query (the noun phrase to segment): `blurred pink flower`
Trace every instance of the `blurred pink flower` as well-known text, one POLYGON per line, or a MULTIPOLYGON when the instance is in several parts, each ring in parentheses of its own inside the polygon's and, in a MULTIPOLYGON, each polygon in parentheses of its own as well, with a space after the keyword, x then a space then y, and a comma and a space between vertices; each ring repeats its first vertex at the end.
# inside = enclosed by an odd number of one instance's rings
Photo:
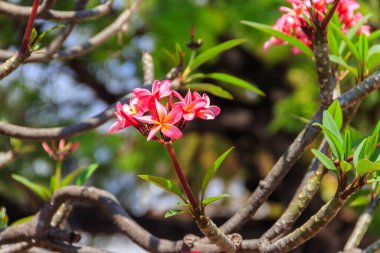
POLYGON ((165 97, 168 97, 171 93, 171 86, 172 84, 170 80, 165 80, 161 82, 157 79, 152 85, 152 91, 150 91, 146 89, 140 88, 136 88, 132 91, 134 94, 139 100, 142 107, 146 110, 148 110, 149 105, 150 105, 154 104, 154 100, 156 99, 160 100, 165 97))
POLYGON ((80 144, 79 142, 72 143, 70 142, 66 143, 64 139, 60 139, 58 146, 58 148, 55 140, 53 140, 50 147, 47 142, 42 142, 42 146, 46 153, 55 160, 58 161, 63 161, 67 155, 68 155, 74 151, 80 144))
MULTIPOLYGON (((284 33, 296 37, 312 49, 312 35, 308 30, 309 25, 306 21, 305 16, 309 19, 312 19, 309 9, 311 6, 310 0, 286 0, 291 4, 291 8, 287 7, 280 7, 280 11, 284 13, 277 21, 273 28, 274 28, 284 33)), ((342 31, 347 32, 349 28, 356 25, 362 18, 362 13, 353 13, 361 6, 354 0, 341 0, 337 7, 336 12, 342 25, 342 31)), ((325 14, 327 13, 328 5, 334 2, 334 0, 312 0, 315 10, 315 14, 319 20, 323 20, 325 14)), ((286 44, 288 43, 276 37, 271 37, 263 46, 264 50, 266 50, 273 45, 286 44)), ((362 33, 369 36, 370 32, 369 26, 364 25, 359 28, 358 33, 362 33)), ((292 47, 292 53, 300 53, 299 49, 292 47)))
POLYGON ((193 120, 195 116, 198 111, 205 107, 206 103, 207 102, 203 99, 199 97, 200 98, 194 98, 190 91, 189 89, 185 97, 183 99, 182 97, 179 93, 175 92, 172 93, 181 101, 179 101, 172 106, 176 107, 180 107, 183 113, 183 116, 184 120, 188 121, 193 120))

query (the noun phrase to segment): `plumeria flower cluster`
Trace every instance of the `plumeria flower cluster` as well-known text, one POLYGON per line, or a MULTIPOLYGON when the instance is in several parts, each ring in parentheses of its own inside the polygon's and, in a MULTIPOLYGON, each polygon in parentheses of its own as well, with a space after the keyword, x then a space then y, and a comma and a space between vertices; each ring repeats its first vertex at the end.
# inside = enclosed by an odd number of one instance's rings
POLYGON ((73 152, 80 144, 79 142, 72 143, 70 142, 66 143, 65 139, 60 139, 58 146, 55 140, 52 141, 51 147, 49 146, 47 142, 42 142, 42 146, 46 153, 55 160, 60 162, 64 160, 66 156, 73 152))
POLYGON ((220 108, 214 105, 210 105, 210 98, 205 94, 201 95, 197 92, 188 91, 184 98, 177 92, 171 89, 172 84, 170 80, 159 81, 157 80, 153 83, 151 91, 141 88, 137 88, 132 91, 134 95, 130 100, 129 104, 125 104, 117 103, 115 115, 118 121, 109 128, 109 133, 113 133, 130 126, 134 127, 150 140, 155 140, 162 142, 180 138, 182 137, 182 130, 188 121, 198 118, 209 120, 214 119, 220 112, 220 108))
MULTIPOLYGON (((296 37, 312 49, 312 39, 306 28, 308 27, 308 25, 305 16, 309 19, 311 19, 311 15, 309 11, 311 7, 311 2, 313 3, 315 12, 319 19, 322 21, 330 6, 335 0, 286 0, 291 4, 291 8, 287 7, 280 7, 280 11, 284 13, 277 21, 273 27, 278 30, 284 33, 296 37)), ((363 17, 360 12, 355 13, 360 6, 355 0, 340 0, 337 7, 336 12, 339 18, 343 32, 348 32, 348 28, 355 26, 363 17)), ((286 44, 283 40, 272 36, 264 45, 265 50, 273 45, 286 44)), ((367 25, 362 25, 357 32, 360 34, 370 35, 370 27, 367 25)), ((300 53, 299 49, 292 47, 292 53, 300 53)))

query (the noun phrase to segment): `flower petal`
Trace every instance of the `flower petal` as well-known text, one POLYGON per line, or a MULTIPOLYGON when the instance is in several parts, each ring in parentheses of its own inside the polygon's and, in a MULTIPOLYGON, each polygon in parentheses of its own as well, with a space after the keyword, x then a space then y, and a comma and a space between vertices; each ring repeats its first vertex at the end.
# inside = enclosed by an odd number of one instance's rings
POLYGON ((164 119, 162 122, 162 123, 166 123, 175 124, 179 121, 181 120, 183 114, 182 111, 182 107, 178 106, 174 108, 173 108, 169 113, 164 119))
POLYGON ((162 126, 161 124, 156 124, 158 125, 153 126, 150 131, 147 139, 149 141, 156 136, 159 131, 161 130, 162 126))
POLYGON ((176 139, 181 138, 183 134, 182 133, 177 127, 171 124, 168 124, 166 123, 162 125, 162 129, 161 130, 163 135, 172 139, 176 139))
POLYGON ((109 129, 108 132, 110 133, 114 133, 118 131, 123 129, 124 127, 119 124, 119 122, 115 122, 109 129))
POLYGON ((151 124, 157 124, 160 123, 155 120, 153 120, 152 116, 148 115, 146 116, 139 116, 135 117, 135 119, 141 122, 151 124))
POLYGON ((155 108, 157 112, 158 121, 161 122, 165 119, 167 115, 167 111, 165 107, 161 104, 159 103, 157 99, 155 99, 155 108))
POLYGON ((159 99, 169 96, 171 93, 171 88, 172 82, 169 80, 165 80, 161 82, 159 89, 159 99))
POLYGON ((183 114, 183 118, 187 121, 189 121, 193 120, 195 116, 195 112, 193 111, 191 111, 183 114))

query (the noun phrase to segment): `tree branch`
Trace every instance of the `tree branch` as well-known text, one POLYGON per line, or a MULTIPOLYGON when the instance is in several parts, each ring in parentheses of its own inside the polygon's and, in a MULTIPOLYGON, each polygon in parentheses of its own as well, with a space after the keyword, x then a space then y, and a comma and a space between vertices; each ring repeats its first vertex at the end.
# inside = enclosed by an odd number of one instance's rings
MULTIPOLYGON (((68 11, 52 10, 50 9, 52 1, 44 1, 39 7, 37 13, 37 18, 59 21, 79 21, 95 19, 103 16, 110 12, 114 0, 107 0, 106 2, 95 7, 91 9, 86 10, 68 11)), ((30 7, 22 6, 10 3, 4 1, 0 1, 0 15, 8 16, 8 17, 20 19, 25 19, 29 16, 31 9, 30 7)))

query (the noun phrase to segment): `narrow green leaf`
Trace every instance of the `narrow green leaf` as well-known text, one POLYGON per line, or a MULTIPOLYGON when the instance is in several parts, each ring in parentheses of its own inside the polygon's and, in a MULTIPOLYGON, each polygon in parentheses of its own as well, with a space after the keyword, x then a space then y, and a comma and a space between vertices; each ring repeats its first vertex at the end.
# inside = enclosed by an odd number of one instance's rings
POLYGON ((348 38, 351 39, 356 35, 359 29, 363 24, 367 22, 372 15, 373 14, 369 14, 365 16, 359 21, 359 22, 348 30, 347 35, 348 38))
POLYGON ((368 51, 367 60, 367 65, 369 70, 371 70, 380 63, 380 45, 376 44, 377 45, 373 45, 368 51))
POLYGON ((224 198, 228 198, 229 196, 229 194, 220 194, 220 195, 209 197, 203 200, 202 203, 202 204, 206 206, 207 205, 216 201, 224 198))
POLYGON ((369 41, 375 40, 376 39, 380 37, 380 30, 376 30, 378 31, 371 32, 370 36, 369 37, 369 41))
POLYGON ((367 142, 367 138, 363 139, 362 141, 357 148, 354 153, 353 158, 354 166, 357 167, 358 163, 358 162, 363 156, 364 151, 363 153, 363 151, 365 148, 367 142))
POLYGON ((95 163, 89 166, 76 177, 75 181, 75 185, 84 185, 86 182, 96 170, 99 166, 99 164, 95 163))
POLYGON ((322 121, 323 127, 330 131, 343 145, 343 140, 338 126, 336 122, 329 112, 328 111, 324 111, 323 114, 323 119, 322 121))
POLYGON ((265 96, 265 93, 253 85, 241 79, 234 76, 223 73, 209 73, 211 74, 206 74, 205 77, 211 78, 217 80, 225 82, 236 86, 250 90, 259 94, 260 95, 265 96))
POLYGON ((349 157, 351 150, 352 145, 351 142, 351 135, 349 129, 346 129, 344 135, 343 147, 344 153, 344 160, 345 160, 349 157))
POLYGON ((360 206, 367 205, 369 203, 370 199, 368 196, 364 195, 360 195, 358 196, 352 200, 349 204, 350 207, 360 206))
MULTIPOLYGON (((334 100, 332 104, 328 107, 327 111, 329 112, 336 124, 339 131, 342 127, 343 121, 343 115, 342 110, 340 104, 338 100, 334 100)), ((331 130, 333 129, 328 129, 330 130, 334 133, 336 133, 331 130)))
POLYGON ((236 39, 234 40, 230 40, 211 48, 207 50, 195 57, 190 66, 190 69, 193 70, 201 65, 207 61, 215 57, 225 51, 241 44, 246 41, 243 39, 236 39))
POLYGON ((273 28, 270 26, 254 22, 246 21, 241 21, 242 24, 255 28, 272 36, 274 36, 282 40, 304 52, 304 53, 310 57, 313 57, 313 53, 311 49, 305 44, 301 41, 294 37, 286 34, 273 28))
POLYGON ((214 163, 212 167, 208 169, 202 181, 202 197, 208 185, 208 184, 213 176, 219 168, 222 163, 232 150, 235 147, 232 147, 229 149, 220 156, 214 163))
POLYGON ((349 38, 335 25, 331 23, 332 28, 333 28, 336 33, 343 41, 341 44, 339 52, 339 55, 342 55, 343 51, 345 47, 343 46, 346 44, 351 52, 354 56, 357 62, 360 62, 360 59, 359 54, 355 46, 349 38))
POLYGON ((12 178, 18 182, 22 184, 29 189, 35 193, 45 201, 46 201, 50 198, 52 193, 51 192, 48 188, 40 184, 39 184, 32 182, 29 180, 28 179, 16 174, 12 174, 12 178))
POLYGON ((380 182, 380 176, 375 176, 377 177, 372 178, 367 181, 367 184, 377 183, 380 182))
POLYGON ((368 137, 368 141, 366 147, 364 155, 365 158, 369 158, 372 157, 373 154, 376 149, 376 147, 378 140, 378 134, 376 134, 373 136, 368 137))
MULTIPOLYGON (((332 29, 328 29, 328 42, 329 42, 328 44, 330 48, 330 51, 332 55, 338 55, 339 52, 339 48, 337 40, 334 34, 331 30, 332 29)), ((331 54, 330 56, 330 61, 331 59, 331 54)))
POLYGON ((183 196, 184 195, 181 189, 171 181, 171 180, 156 176, 146 175, 137 175, 142 179, 148 181, 153 184, 161 188, 178 196, 182 199, 184 199, 183 196))
POLYGON ((345 161, 340 161, 340 167, 343 172, 347 172, 351 170, 353 167, 351 164, 345 161))
POLYGON ((8 220, 9 222, 8 216, 6 212, 6 208, 5 207, 1 207, 0 212, 0 229, 3 229, 7 227, 8 225, 8 220))
POLYGON ((83 167, 85 166, 78 168, 72 171, 68 174, 61 180, 60 187, 63 187, 68 185, 73 182, 73 180, 81 174, 84 170, 88 169, 88 167, 83 167))
POLYGON ((165 218, 167 218, 180 214, 188 213, 186 211, 182 210, 174 209, 170 209, 172 210, 168 210, 165 214, 165 218))
POLYGON ((311 149, 312 152, 325 167, 330 170, 335 172, 337 171, 336 167, 331 159, 324 154, 318 150, 316 149, 311 149))
POLYGON ((207 92, 213 95, 226 99, 233 99, 233 96, 229 92, 218 86, 211 84, 205 84, 201 83, 203 84, 190 84, 186 85, 186 87, 192 90, 197 90, 207 92))
POLYGON ((314 123, 313 125, 319 126, 322 130, 325 136, 327 141, 329 144, 331 150, 334 157, 340 160, 343 160, 343 152, 344 154, 343 147, 343 141, 341 141, 342 137, 340 135, 340 139, 339 139, 328 129, 322 125, 318 123, 314 123))
POLYGON ((33 219, 32 218, 35 216, 33 215, 29 215, 31 216, 27 216, 19 219, 15 221, 11 224, 12 226, 15 225, 24 223, 29 221, 33 219))
POLYGON ((356 167, 356 171, 357 175, 364 174, 362 173, 367 173, 375 171, 379 171, 380 169, 380 162, 373 162, 367 159, 362 159, 360 160, 359 160, 357 165, 356 167))
POLYGON ((349 65, 343 59, 336 55, 330 55, 329 57, 331 62, 332 62, 336 63, 340 65, 346 69, 355 77, 357 77, 358 76, 357 69, 349 65))

